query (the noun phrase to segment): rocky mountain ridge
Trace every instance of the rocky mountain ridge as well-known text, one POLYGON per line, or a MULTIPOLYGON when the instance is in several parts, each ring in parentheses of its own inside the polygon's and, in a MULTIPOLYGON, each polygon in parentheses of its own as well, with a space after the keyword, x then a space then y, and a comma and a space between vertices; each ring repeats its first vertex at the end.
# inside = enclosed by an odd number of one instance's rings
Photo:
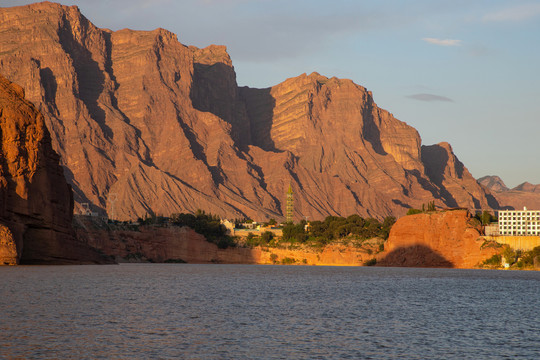
POLYGON ((294 192, 296 219, 319 219, 329 215, 400 216, 410 208, 434 200, 438 207, 494 208, 499 206, 489 191, 479 185, 455 155, 447 142, 423 147, 418 132, 375 104, 372 93, 349 80, 325 77, 316 73, 299 75, 268 89, 238 88, 232 62, 224 47, 213 45, 203 49, 183 45, 167 30, 144 31, 99 29, 81 14, 78 8, 46 2, 11 8, 0 8, 0 73, 27 89, 27 96, 41 111, 50 130, 54 149, 61 155, 67 179, 74 189, 76 206, 88 203, 92 209, 118 219, 131 219, 148 214, 169 214, 175 212, 193 212, 199 208, 226 217, 248 217, 261 220, 271 218, 282 219, 285 212, 285 193, 290 184, 294 192))

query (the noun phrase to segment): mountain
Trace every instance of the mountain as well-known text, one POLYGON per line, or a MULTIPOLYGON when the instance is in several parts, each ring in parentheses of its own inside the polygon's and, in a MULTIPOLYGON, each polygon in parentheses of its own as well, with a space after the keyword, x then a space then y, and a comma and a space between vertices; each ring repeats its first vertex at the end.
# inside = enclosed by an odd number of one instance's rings
POLYGON ((528 182, 525 182, 513 188, 513 190, 526 192, 535 193, 540 193, 540 184, 535 185, 528 182))
POLYGON ((536 185, 526 182, 523 183, 511 189, 507 188, 502 180, 497 176, 485 176, 477 180, 480 184, 490 190, 496 198, 501 207, 502 208, 522 210, 525 207, 529 209, 540 209, 540 184, 536 185))
POLYGON ((226 217, 248 217, 260 220, 271 218, 282 219, 285 212, 285 194, 290 184, 294 192, 295 219, 319 219, 329 215, 398 216, 431 200, 439 207, 498 207, 496 200, 477 183, 446 143, 422 147, 418 131, 375 104, 372 93, 349 80, 330 78, 315 73, 301 75, 266 89, 238 87, 233 65, 225 47, 212 45, 203 49, 181 44, 175 35, 164 29, 145 31, 98 29, 77 8, 47 2, 12 8, 0 8, 0 72, 26 89, 28 98, 42 111, 50 131, 54 149, 61 155, 67 179, 73 187, 77 208, 88 202, 92 209, 118 219, 128 219, 149 214, 164 214, 201 209, 226 217))
POLYGON ((0 240, 0 265, 47 263, 61 264, 80 263, 100 263, 104 261, 99 253, 87 245, 75 240, 71 225, 73 206, 72 192, 64 177, 62 169, 59 164, 59 157, 52 149, 51 140, 42 116, 33 105, 24 99, 24 92, 21 87, 0 76, 0 240))
POLYGON ((477 180, 480 184, 484 186, 490 190, 496 192, 501 192, 508 191, 509 189, 505 184, 502 179, 498 176, 493 175, 489 175, 480 178, 477 180))

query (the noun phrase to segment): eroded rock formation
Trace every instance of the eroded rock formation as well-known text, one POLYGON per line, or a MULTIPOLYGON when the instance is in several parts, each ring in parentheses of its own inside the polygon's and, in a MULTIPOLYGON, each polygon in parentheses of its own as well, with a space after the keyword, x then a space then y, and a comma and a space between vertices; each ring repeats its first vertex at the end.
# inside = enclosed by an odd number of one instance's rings
POLYGON ((103 262, 98 253, 74 239, 71 224, 73 207, 72 192, 64 177, 62 168, 59 164, 59 156, 52 150, 51 141, 42 116, 31 103, 24 99, 24 92, 21 87, 0 76, 0 265, 11 265, 19 263, 66 263, 103 262))
POLYGON ((386 243, 384 252, 378 255, 378 264, 386 266, 425 267, 473 268, 483 261, 500 252, 500 249, 493 248, 485 245, 480 233, 479 222, 471 218, 468 210, 452 210, 454 211, 435 212, 410 215, 400 218, 392 227, 389 238, 386 243))
POLYGON ((202 49, 182 45, 172 33, 162 29, 152 31, 110 30, 97 28, 75 8, 52 3, 40 3, 21 7, 0 8, 0 72, 27 88, 27 96, 43 113, 51 133, 54 149, 61 155, 68 179, 74 190, 76 204, 89 203, 96 210, 118 219, 131 219, 153 213, 167 215, 174 212, 193 212, 199 208, 226 217, 248 217, 260 220, 271 218, 282 219, 285 211, 285 193, 291 183, 295 196, 295 219, 320 219, 328 215, 399 216, 411 208, 433 200, 440 207, 464 206, 485 208, 498 206, 486 190, 478 185, 445 143, 423 148, 418 132, 376 105, 370 92, 351 81, 325 77, 316 73, 295 77, 268 89, 238 88, 231 60, 223 46, 212 46, 202 49))

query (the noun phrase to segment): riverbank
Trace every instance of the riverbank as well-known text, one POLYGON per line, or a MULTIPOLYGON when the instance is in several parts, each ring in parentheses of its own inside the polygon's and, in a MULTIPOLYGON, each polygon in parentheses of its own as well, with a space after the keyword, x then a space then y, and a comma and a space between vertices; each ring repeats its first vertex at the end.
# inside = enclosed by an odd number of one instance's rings
POLYGON ((75 230, 79 240, 97 249, 104 254, 112 257, 118 262, 168 262, 242 264, 288 264, 311 265, 359 266, 374 258, 373 253, 377 251, 379 240, 364 242, 364 247, 359 247, 352 244, 335 243, 321 247, 313 247, 308 245, 288 244, 281 244, 274 246, 264 246, 248 247, 238 246, 221 249, 215 244, 208 242, 204 237, 188 227, 171 227, 141 226, 133 228, 104 224, 90 219, 83 220, 76 223, 75 230))

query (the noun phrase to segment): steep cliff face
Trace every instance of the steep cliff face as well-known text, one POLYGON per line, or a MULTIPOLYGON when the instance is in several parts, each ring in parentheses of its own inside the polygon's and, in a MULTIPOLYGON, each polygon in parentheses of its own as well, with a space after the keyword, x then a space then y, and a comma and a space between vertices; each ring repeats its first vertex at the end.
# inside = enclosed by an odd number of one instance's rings
POLYGON ((65 180, 58 156, 52 149, 50 137, 44 123, 43 117, 32 104, 24 99, 23 89, 0 76, 0 255, 0 264, 39 263, 102 262, 97 253, 74 240, 71 228, 73 204, 71 190, 65 180))
POLYGON ((428 267, 473 268, 483 261, 498 253, 501 249, 483 248, 484 241, 480 236, 479 228, 466 210, 449 211, 410 215, 400 218, 393 226, 385 246, 385 251, 378 256, 378 264, 385 266, 428 267))
POLYGON ((453 152, 450 144, 444 142, 435 145, 427 146, 422 146, 421 157, 426 169, 426 173, 433 184, 434 184, 440 189, 437 198, 442 198, 445 204, 451 207, 467 207, 471 209, 475 209, 498 208, 499 205, 495 197, 478 183, 462 163, 457 158, 453 152))
POLYGON ((143 31, 122 30, 114 32, 97 28, 80 13, 78 9, 48 2, 26 6, 0 9, 0 72, 27 88, 27 96, 43 113, 51 134, 54 148, 61 156, 74 191, 76 204, 89 203, 97 210, 119 219, 135 218, 150 213, 168 215, 173 212, 201 209, 226 217, 283 218, 285 193, 291 183, 295 196, 295 218, 319 219, 329 215, 357 214, 378 217, 403 214, 409 208, 433 200, 440 206, 495 206, 449 149, 442 171, 433 163, 439 153, 423 148, 417 131, 375 105, 371 93, 351 81, 325 77, 318 74, 302 75, 267 89, 238 88, 232 63, 224 46, 212 46, 202 49, 181 45, 173 34, 165 30, 143 31))

